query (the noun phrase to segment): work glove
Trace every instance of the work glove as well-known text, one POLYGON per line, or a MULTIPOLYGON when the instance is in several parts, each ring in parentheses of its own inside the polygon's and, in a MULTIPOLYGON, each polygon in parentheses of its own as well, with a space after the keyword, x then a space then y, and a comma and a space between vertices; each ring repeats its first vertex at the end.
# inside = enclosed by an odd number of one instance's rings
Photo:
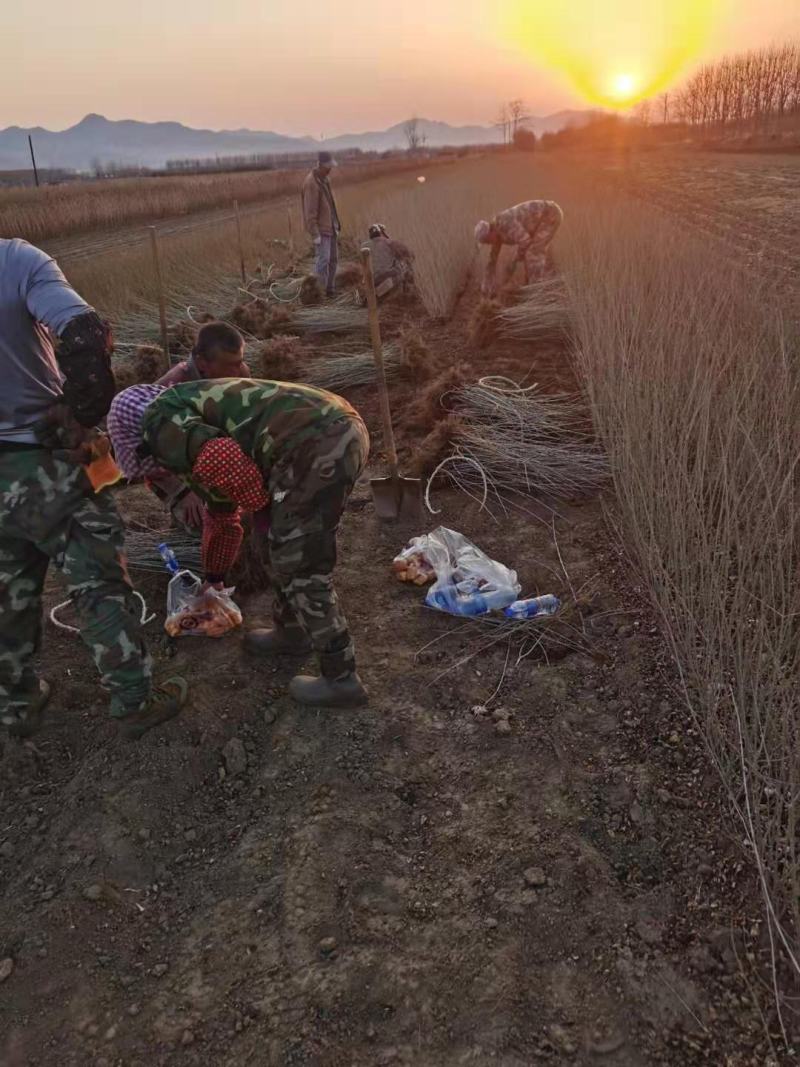
POLYGON ((321 235, 318 235, 313 238, 313 243, 314 247, 319 247, 321 244, 321 235))

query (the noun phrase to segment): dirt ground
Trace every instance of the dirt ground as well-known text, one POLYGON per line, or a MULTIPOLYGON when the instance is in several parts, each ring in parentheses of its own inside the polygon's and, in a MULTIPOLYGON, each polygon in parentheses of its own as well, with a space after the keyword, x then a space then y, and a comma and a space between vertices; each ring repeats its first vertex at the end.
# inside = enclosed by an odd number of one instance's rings
MULTIPOLYGON (((471 500, 445 488, 434 492, 438 521, 463 531, 492 556, 518 569, 524 591, 581 598, 585 617, 568 645, 544 657, 501 637, 484 622, 455 620, 423 608, 421 593, 393 581, 390 560, 414 530, 377 524, 365 480, 356 490, 343 525, 337 578, 372 701, 365 710, 341 712, 303 711, 286 698, 287 664, 244 659, 237 639, 170 641, 162 634, 164 579, 146 576, 141 588, 160 617, 147 627, 160 672, 183 672, 192 682, 192 702, 180 719, 132 746, 118 741, 86 654, 76 637, 46 625, 44 670, 58 690, 48 728, 31 746, 6 745, 0 767, 0 961, 0 1062, 7 1067, 151 1067, 155 1065, 410 1065, 437 1067, 463 1064, 745 1065, 770 1063, 758 1014, 738 961, 759 941, 758 906, 700 741, 678 699, 666 649, 627 559, 619 556, 609 532, 610 495, 559 504, 556 516, 537 503, 494 524, 471 500)), ((440 366, 466 360, 473 373, 533 374, 549 389, 574 386, 564 352, 509 344, 478 353, 468 342, 467 319, 477 297, 473 286, 449 325, 422 324, 440 366)), ((119 493, 126 515, 158 518, 158 505, 140 488, 119 493)), ((371 389, 352 393, 375 432, 372 471, 381 468, 381 443, 371 389)), ((269 618, 269 596, 244 600, 248 624, 269 618)), ((413 390, 403 385, 393 396, 401 427, 413 390)), ((422 317, 413 307, 388 315, 392 330, 422 317)), ((48 603, 61 598, 53 580, 48 603)))

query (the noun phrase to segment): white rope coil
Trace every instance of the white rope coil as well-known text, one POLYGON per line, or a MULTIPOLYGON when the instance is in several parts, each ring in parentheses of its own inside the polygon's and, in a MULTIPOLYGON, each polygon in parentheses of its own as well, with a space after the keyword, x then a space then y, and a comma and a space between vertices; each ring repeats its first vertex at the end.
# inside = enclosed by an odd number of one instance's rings
MULTIPOLYGON (((57 618, 57 613, 72 603, 72 600, 67 600, 51 608, 49 615, 50 621, 58 628, 70 633, 79 634, 80 632, 79 628, 62 622, 57 618)), ((140 621, 142 625, 146 625, 157 617, 155 612, 148 615, 148 606, 143 596, 138 591, 134 591, 134 596, 138 598, 142 606, 140 621)))

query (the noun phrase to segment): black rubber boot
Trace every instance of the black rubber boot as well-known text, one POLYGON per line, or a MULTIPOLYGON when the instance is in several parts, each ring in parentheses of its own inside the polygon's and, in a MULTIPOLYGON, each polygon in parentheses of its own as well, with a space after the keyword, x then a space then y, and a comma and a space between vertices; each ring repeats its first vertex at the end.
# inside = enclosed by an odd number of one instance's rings
POLYGON ((8 726, 7 731, 10 736, 22 739, 30 738, 41 730, 44 711, 50 699, 52 689, 45 680, 39 679, 39 694, 28 706, 19 721, 8 726))
POLYGON ((249 652, 262 655, 291 655, 302 656, 311 651, 311 642, 302 627, 274 627, 276 628, 255 629, 246 634, 244 640, 244 647, 249 652))
POLYGON ((364 706, 368 701, 368 694, 357 673, 353 672, 339 678, 333 679, 324 677, 295 676, 289 684, 289 693, 294 700, 303 705, 335 708, 364 706))
POLYGON ((177 676, 168 679, 157 687, 153 691, 143 707, 119 720, 119 728, 121 736, 128 740, 134 741, 139 739, 152 728, 177 716, 188 698, 188 683, 182 678, 177 676))

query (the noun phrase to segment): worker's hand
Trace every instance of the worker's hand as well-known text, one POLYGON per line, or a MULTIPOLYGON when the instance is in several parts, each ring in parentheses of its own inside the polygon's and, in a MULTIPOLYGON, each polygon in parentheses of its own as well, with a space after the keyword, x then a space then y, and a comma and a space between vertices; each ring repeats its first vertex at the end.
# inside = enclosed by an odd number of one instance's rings
POLYGON ((186 494, 171 507, 171 514, 178 523, 190 529, 201 529, 203 525, 205 508, 205 504, 197 494, 191 492, 186 494))
POLYGON ((321 235, 316 235, 318 236, 313 237, 313 244, 316 248, 317 247, 321 245, 321 235))
POLYGON ((221 592, 225 587, 224 581, 215 580, 214 578, 207 578, 203 582, 201 588, 201 594, 211 591, 221 592))

